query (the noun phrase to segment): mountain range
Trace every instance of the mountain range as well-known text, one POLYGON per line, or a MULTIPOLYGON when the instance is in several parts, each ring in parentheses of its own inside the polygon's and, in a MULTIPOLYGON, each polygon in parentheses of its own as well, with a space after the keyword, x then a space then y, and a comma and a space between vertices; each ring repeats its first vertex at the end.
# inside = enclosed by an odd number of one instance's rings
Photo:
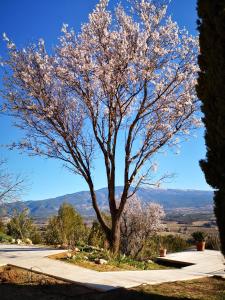
MULTIPOLYGON (((211 191, 190 190, 168 189, 150 189, 140 188, 137 192, 138 197, 144 202, 156 202, 162 205, 167 212, 183 210, 190 210, 200 212, 203 210, 207 210, 212 211, 213 203, 213 192, 211 191)), ((46 218, 52 215, 56 215, 59 208, 62 203, 65 202, 72 204, 83 217, 94 217, 95 215, 91 201, 90 193, 87 191, 83 191, 43 200, 25 201, 7 203, 0 206, 0 216, 12 214, 14 209, 21 210, 24 208, 28 208, 31 216, 35 218, 46 218)), ((107 188, 103 188, 96 191, 98 203, 102 211, 107 211, 108 209, 107 188)), ((117 197, 121 194, 123 187, 119 186, 115 188, 117 197)))

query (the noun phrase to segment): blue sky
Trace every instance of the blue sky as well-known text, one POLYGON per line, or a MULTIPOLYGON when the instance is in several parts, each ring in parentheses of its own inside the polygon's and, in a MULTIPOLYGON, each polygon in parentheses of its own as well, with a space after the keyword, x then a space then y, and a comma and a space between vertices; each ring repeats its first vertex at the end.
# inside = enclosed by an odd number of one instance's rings
MULTIPOLYGON (((67 23, 78 31, 81 23, 87 22, 88 14, 94 7, 97 2, 96 0, 40 0, 36 1, 24 0, 0 0, 0 35, 4 32, 15 42, 18 47, 23 47, 32 41, 36 41, 41 37, 44 39, 49 49, 55 45, 60 34, 62 24, 67 23)), ((29 179, 28 184, 28 191, 24 197, 24 200, 31 200, 47 198, 88 189, 83 179, 70 173, 62 167, 61 162, 35 157, 30 157, 26 154, 20 154, 15 151, 7 151, 4 147, 0 147, 0 156, 8 159, 9 170, 13 172, 18 172, 23 174, 29 179)), ((168 183, 166 183, 161 187, 168 188, 197 189, 211 189, 206 183, 203 175, 200 169, 198 161, 205 156, 205 149, 203 135, 203 128, 196 132, 197 137, 193 138, 189 141, 182 144, 181 153, 177 155, 170 153, 158 157, 160 172, 176 173, 175 178, 168 183)), ((197 34, 196 29, 196 0, 172 0, 168 11, 181 27, 186 27, 190 33, 197 34)), ((12 120, 1 116, 0 119, 0 144, 4 145, 18 139, 22 135, 16 128, 12 127, 12 120)), ((105 186, 104 170, 100 167, 100 163, 94 179, 96 188, 100 188, 105 186)), ((0 40, 0 56, 5 56, 6 52, 5 44, 0 40)), ((118 172, 118 178, 117 183, 121 185, 123 176, 118 172)), ((118 2, 114 0, 110 0, 110 6, 112 7, 118 2)))

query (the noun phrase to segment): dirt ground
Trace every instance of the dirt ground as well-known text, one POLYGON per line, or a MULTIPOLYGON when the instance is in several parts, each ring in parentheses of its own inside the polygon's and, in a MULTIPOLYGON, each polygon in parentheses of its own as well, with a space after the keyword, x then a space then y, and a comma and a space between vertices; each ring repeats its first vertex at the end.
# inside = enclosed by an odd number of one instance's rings
POLYGON ((93 290, 80 285, 56 279, 52 277, 40 274, 27 270, 10 266, 0 267, 0 300, 70 300, 74 299, 85 300, 159 300, 186 300, 190 299, 207 300, 225 300, 225 280, 217 278, 206 278, 197 280, 169 283, 157 285, 143 285, 133 289, 117 289, 104 293, 93 290))
POLYGON ((76 299, 76 297, 80 297, 82 294, 87 296, 90 294, 96 293, 96 291, 77 284, 72 284, 72 283, 56 279, 52 277, 19 268, 10 266, 0 267, 0 299, 3 300, 21 300, 30 299, 35 300, 39 299, 43 300, 52 299, 76 299))

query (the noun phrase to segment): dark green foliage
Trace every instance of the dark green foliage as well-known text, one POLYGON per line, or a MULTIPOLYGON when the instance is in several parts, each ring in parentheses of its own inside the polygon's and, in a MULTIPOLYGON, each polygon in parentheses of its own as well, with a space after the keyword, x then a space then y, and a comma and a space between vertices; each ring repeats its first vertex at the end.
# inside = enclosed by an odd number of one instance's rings
POLYGON ((93 246, 103 248, 104 246, 104 242, 106 238, 106 237, 98 221, 94 221, 90 230, 90 231, 88 239, 88 244, 93 246))
POLYGON ((198 27, 200 34, 200 46, 199 65, 201 70, 199 74, 197 89, 198 96, 202 103, 203 121, 206 127, 205 138, 207 150, 206 159, 199 162, 204 173, 208 184, 217 190, 214 195, 215 213, 220 234, 222 251, 225 256, 225 167, 225 0, 198 0, 198 14, 199 16, 198 27))
POLYGON ((48 221, 48 223, 45 234, 45 241, 47 244, 54 245, 60 244, 59 236, 58 231, 58 227, 57 216, 52 216, 48 221))
MULTIPOLYGON (((107 241, 106 236, 101 226, 97 220, 94 220, 91 227, 88 238, 88 244, 96 247, 103 248, 108 248, 108 246, 109 246, 107 241)), ((111 227, 111 217, 107 214, 103 212, 102 211, 102 215, 104 219, 104 220, 109 228, 111 227)))
POLYGON ((195 231, 197 232, 193 232, 192 235, 192 236, 195 241, 196 242, 200 242, 205 241, 205 240, 207 236, 207 234, 201 231, 195 231))
POLYGON ((50 218, 48 223, 45 238, 47 243, 56 245, 57 244, 63 245, 65 247, 73 247, 86 239, 87 234, 85 225, 84 224, 82 218, 76 211, 72 205, 65 203, 63 203, 60 207, 58 211, 58 215, 50 218))

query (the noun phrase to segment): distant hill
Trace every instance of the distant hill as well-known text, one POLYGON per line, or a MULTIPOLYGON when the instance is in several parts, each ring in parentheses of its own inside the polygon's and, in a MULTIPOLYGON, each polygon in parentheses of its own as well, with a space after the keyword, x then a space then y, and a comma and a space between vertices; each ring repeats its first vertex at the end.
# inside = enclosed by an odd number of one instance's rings
MULTIPOLYGON (((213 192, 209 191, 189 190, 167 189, 148 189, 140 188, 137 193, 141 200, 145 202, 156 202, 162 205, 166 211, 181 210, 187 209, 196 210, 196 212, 203 210, 212 210, 212 206, 213 192)), ((0 215, 10 215, 15 208, 19 210, 27 207, 29 210, 32 217, 39 218, 45 218, 56 214, 61 204, 65 202, 72 204, 84 217, 91 217, 96 216, 92 207, 90 194, 87 190, 75 193, 44 200, 29 201, 9 203, 2 206, 0 206, 0 215)), ((102 210, 107 211, 108 207, 107 192, 107 188, 103 188, 96 191, 98 202, 102 210)), ((116 187, 116 193, 118 197, 122 191, 122 187, 116 187)))

